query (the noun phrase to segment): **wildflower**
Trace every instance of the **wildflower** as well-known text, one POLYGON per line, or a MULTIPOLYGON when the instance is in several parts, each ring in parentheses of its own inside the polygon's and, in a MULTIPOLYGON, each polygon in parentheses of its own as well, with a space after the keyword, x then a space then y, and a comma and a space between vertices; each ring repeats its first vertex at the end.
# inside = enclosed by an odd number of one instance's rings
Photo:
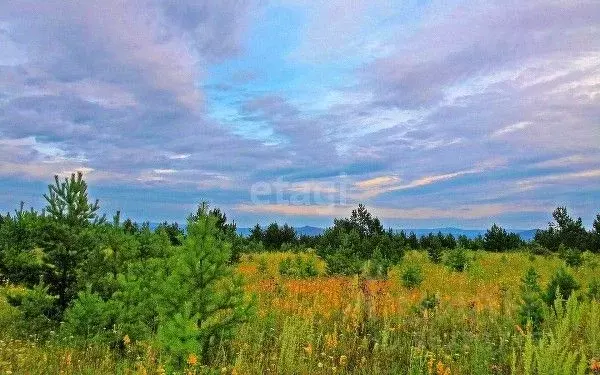
POLYGON ((189 354, 187 361, 188 365, 193 366, 197 365, 198 359, 196 355, 192 353, 193 354, 189 354))
POLYGON ((316 365, 320 368, 324 367, 323 366, 323 363, 321 362, 320 362, 316 365))
POLYGON ((221 373, 226 373, 227 371, 227 367, 223 367, 222 369, 221 367, 221 373))
POLYGON ((71 363, 71 353, 69 352, 68 351, 65 357, 65 363, 67 367, 70 367, 71 363))
POLYGON ((347 364, 348 360, 347 356, 345 355, 341 355, 339 359, 339 362, 340 366, 345 366, 347 364))
POLYGON ((428 361, 427 363, 428 373, 429 375, 433 374, 433 365, 435 360, 434 356, 431 356, 428 361))
POLYGON ((127 335, 126 334, 123 338, 123 342, 126 346, 130 344, 131 342, 131 340, 129 336, 127 335))
POLYGON ((436 367, 436 375, 450 375, 450 368, 445 366, 442 361, 438 361, 436 367))
POLYGON ((516 328, 517 332, 523 336, 525 336, 525 332, 523 330, 520 325, 516 325, 516 328))
POLYGON ((310 343, 305 347, 303 348, 306 354, 310 356, 311 354, 312 356, 313 348, 311 343, 310 343))

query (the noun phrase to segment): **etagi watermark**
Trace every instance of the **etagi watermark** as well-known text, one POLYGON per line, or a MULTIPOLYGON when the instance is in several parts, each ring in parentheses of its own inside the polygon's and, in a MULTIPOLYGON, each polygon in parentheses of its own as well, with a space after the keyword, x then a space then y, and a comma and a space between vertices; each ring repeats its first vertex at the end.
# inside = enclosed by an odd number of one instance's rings
POLYGON ((306 205, 335 206, 346 205, 348 198, 349 184, 345 176, 340 176, 336 180, 324 182, 287 182, 280 178, 273 182, 257 182, 251 185, 250 192, 250 196, 252 204, 257 205, 288 205, 301 206, 306 205))

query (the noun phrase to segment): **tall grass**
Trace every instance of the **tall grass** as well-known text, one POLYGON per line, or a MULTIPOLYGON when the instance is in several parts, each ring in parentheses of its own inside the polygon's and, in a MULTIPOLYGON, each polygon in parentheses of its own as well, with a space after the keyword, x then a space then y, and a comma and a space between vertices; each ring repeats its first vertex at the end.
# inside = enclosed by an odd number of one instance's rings
MULTIPOLYGON (((600 358, 600 302, 584 299, 584 293, 575 294, 566 302, 558 301, 549 309, 539 337, 517 323, 516 314, 519 298, 520 278, 530 266, 534 266, 544 285, 564 262, 556 257, 530 256, 524 253, 469 253, 471 259, 465 272, 457 272, 444 265, 431 263, 425 253, 409 252, 402 264, 392 269, 387 280, 368 280, 358 277, 318 277, 303 279, 280 276, 277 266, 285 254, 265 253, 244 256, 237 270, 248 280, 247 289, 257 295, 258 315, 242 326, 231 346, 218 346, 211 354, 209 367, 201 368, 190 360, 186 372, 190 373, 267 374, 526 374, 538 375, 587 374, 594 373, 589 363, 600 358), (425 280, 418 286, 409 290, 402 285, 401 273, 410 265, 419 265, 425 280), (438 296, 439 304, 422 304, 426 296, 438 296)), ((161 354, 155 351, 152 343, 134 342, 121 348, 77 347, 66 338, 56 338, 44 343, 28 340, 15 340, 10 327, 16 313, 0 298, 0 373, 26 374, 154 374, 163 372, 161 354)), ((571 272, 584 287, 594 278, 595 269, 585 265, 571 272)), ((323 271, 323 264, 319 259, 318 268, 323 271)), ((597 263, 597 256, 587 257, 597 263)))

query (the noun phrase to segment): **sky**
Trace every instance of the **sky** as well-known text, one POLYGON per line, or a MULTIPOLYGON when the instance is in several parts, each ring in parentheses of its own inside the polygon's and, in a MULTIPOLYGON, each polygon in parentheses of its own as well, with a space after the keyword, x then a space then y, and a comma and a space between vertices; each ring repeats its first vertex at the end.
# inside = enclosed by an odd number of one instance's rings
POLYGON ((112 0, 13 0, 0 2, 0 211, 13 211, 21 201, 38 209, 44 206, 42 195, 55 174, 66 176, 75 171, 83 171, 93 197, 110 216, 117 210, 136 221, 183 221, 199 202, 207 201, 225 211, 240 227, 277 221, 297 225, 331 226, 333 217, 344 217, 361 201, 388 226, 410 228, 456 227, 485 228, 495 222, 511 229, 545 227, 555 206, 565 206, 589 226, 600 209, 600 2, 596 0, 403 0, 224 0, 220 1, 112 0))

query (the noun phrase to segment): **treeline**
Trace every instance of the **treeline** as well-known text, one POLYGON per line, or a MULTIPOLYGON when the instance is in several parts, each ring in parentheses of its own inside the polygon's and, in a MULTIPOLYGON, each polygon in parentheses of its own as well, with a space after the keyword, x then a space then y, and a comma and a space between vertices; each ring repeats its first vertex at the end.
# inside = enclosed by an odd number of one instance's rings
POLYGON ((246 248, 261 251, 296 251, 311 248, 327 262, 327 271, 331 274, 349 274, 366 273, 372 276, 384 276, 389 267, 400 262, 405 252, 409 250, 426 250, 432 262, 439 263, 445 259, 453 269, 460 270, 465 269, 468 258, 464 252, 468 250, 482 250, 496 252, 526 250, 539 255, 556 253, 571 266, 581 265, 583 252, 588 251, 600 254, 600 214, 596 217, 591 232, 585 229, 580 218, 572 219, 564 207, 557 208, 553 214, 555 222, 550 223, 548 229, 537 231, 533 241, 527 242, 521 239, 519 235, 494 224, 482 235, 472 238, 462 235, 456 237, 451 234, 431 233, 418 237, 412 232, 408 234, 403 231, 397 232, 391 229, 385 230, 379 219, 368 212, 364 205, 360 204, 353 210, 349 218, 334 219, 334 225, 317 236, 298 236, 294 229, 287 224, 280 226, 274 222, 264 229, 257 224, 251 231, 246 248))
MULTIPOLYGON (((296 250, 300 248, 326 248, 331 245, 331 234, 350 233, 353 229, 361 240, 367 238, 372 239, 383 235, 394 242, 396 246, 413 250, 436 248, 453 249, 459 247, 470 250, 485 250, 495 252, 500 252, 526 248, 541 252, 558 252, 561 246, 582 251, 600 253, 600 213, 596 216, 591 230, 587 231, 583 225, 581 218, 574 219, 570 217, 565 207, 558 207, 553 213, 554 222, 549 223, 548 229, 542 230, 537 230, 533 240, 529 242, 525 241, 516 233, 509 232, 495 223, 482 235, 472 238, 462 235, 454 236, 453 234, 431 233, 419 237, 413 232, 385 230, 377 217, 373 217, 361 203, 356 210, 352 210, 350 218, 334 219, 334 225, 325 230, 323 234, 314 236, 298 235, 293 227, 286 224, 281 226, 273 222, 264 229, 258 223, 251 229, 250 234, 246 239, 255 246, 259 245, 266 251, 279 251, 296 250)), ((374 249, 374 243, 369 244, 365 242, 364 246, 374 249)), ((369 251, 364 250, 358 251, 365 255, 369 251)), ((378 243, 381 238, 373 241, 378 243)))

